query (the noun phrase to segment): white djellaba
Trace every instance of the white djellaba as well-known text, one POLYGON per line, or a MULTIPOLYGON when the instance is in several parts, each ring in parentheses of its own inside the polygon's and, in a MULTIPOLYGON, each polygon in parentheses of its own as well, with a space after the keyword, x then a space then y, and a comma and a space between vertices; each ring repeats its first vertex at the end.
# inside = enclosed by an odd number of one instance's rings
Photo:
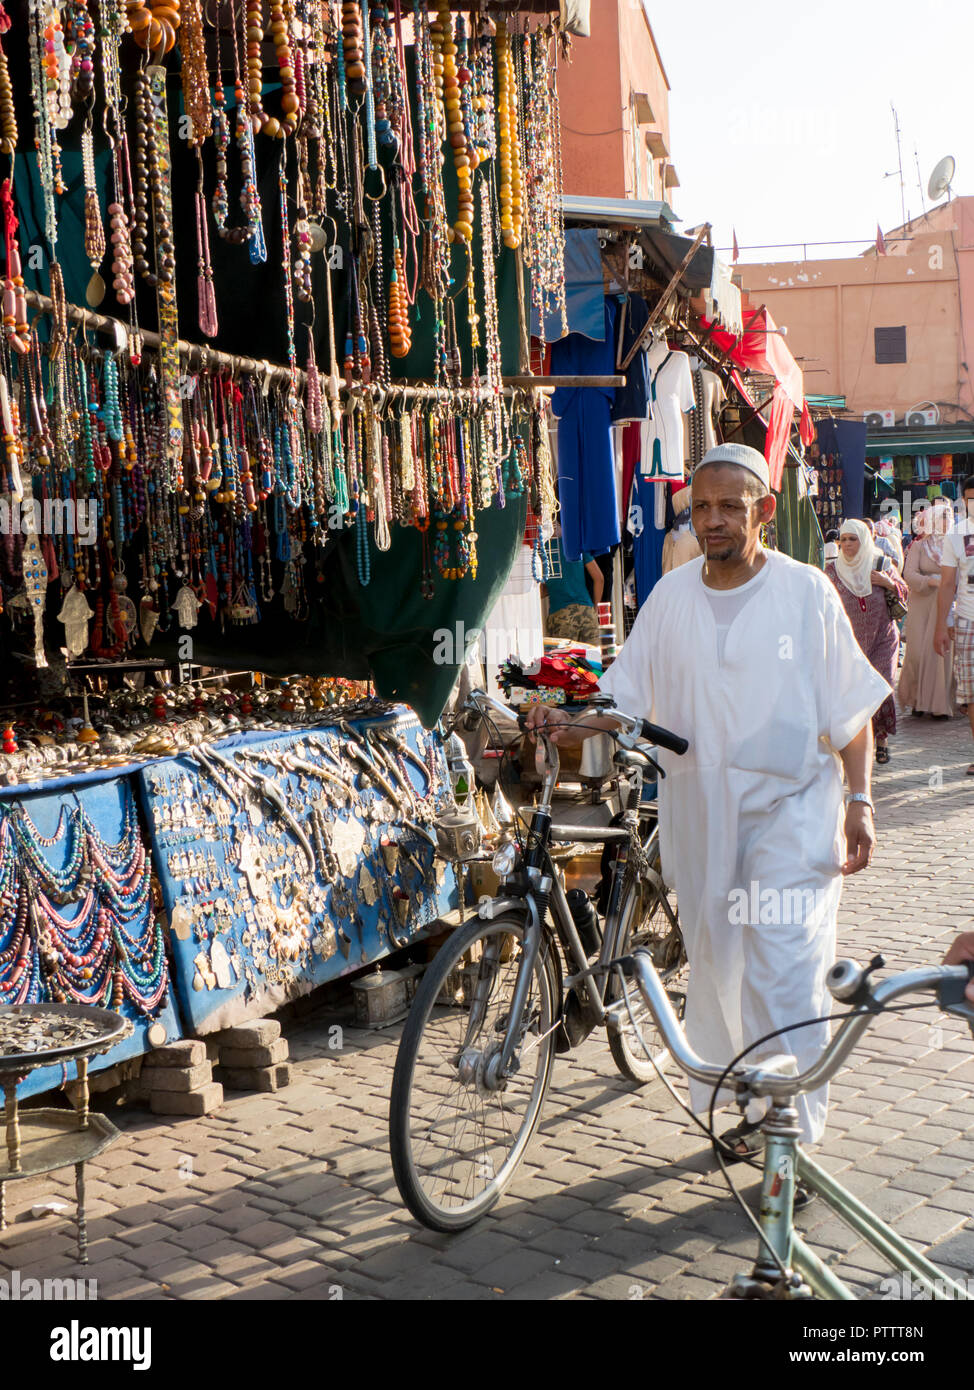
MULTIPOLYGON (((702 557, 664 575, 647 599, 617 660, 600 684, 620 707, 686 736, 691 748, 682 758, 659 748, 658 759, 667 775, 658 790, 663 874, 676 891, 690 965, 685 1027, 692 1047, 708 1062, 725 1064, 749 1043, 775 1029, 830 1013, 825 977, 834 958, 836 921, 845 857, 842 768, 838 753, 858 734, 891 691, 861 651, 834 587, 822 572, 775 552, 765 552, 768 574, 727 630, 723 661, 719 660, 715 616, 704 590, 702 557), (770 889, 788 912, 764 912, 770 889), (761 902, 761 913, 740 913, 740 902, 761 902)), ((819 1055, 829 1036, 826 1022, 775 1038, 747 1059, 792 1052, 802 1070, 819 1055)), ((798 1108, 805 1142, 821 1139, 827 1116, 827 1086, 800 1098, 798 1108)), ((712 1097, 711 1087, 691 1083, 693 1109, 705 1115, 712 1097)))

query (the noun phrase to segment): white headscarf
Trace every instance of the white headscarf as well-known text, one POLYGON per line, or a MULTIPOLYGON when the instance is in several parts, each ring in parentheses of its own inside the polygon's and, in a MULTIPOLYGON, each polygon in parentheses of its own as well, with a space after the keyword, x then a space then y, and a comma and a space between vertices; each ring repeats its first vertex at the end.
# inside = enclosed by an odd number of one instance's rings
POLYGON ((872 589, 871 574, 878 553, 877 548, 868 529, 862 521, 851 519, 843 522, 840 531, 840 543, 843 536, 853 535, 860 541, 859 549, 852 563, 846 560, 840 545, 839 554, 835 562, 837 575, 845 586, 856 596, 862 598, 868 597, 872 589))
POLYGON ((932 564, 940 565, 944 537, 951 528, 953 520, 953 513, 950 503, 941 499, 919 512, 914 521, 914 531, 919 538, 932 564))

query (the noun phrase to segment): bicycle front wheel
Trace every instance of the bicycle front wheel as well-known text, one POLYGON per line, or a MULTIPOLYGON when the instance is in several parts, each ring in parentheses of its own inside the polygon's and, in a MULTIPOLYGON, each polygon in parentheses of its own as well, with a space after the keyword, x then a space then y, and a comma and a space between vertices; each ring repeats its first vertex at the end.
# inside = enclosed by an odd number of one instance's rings
POLYGON ((488 1083, 491 1065, 503 1045, 523 950, 525 924, 520 917, 508 913, 491 922, 476 920, 455 933, 428 967, 410 1010, 398 1052, 391 1091, 390 1140, 392 1164, 399 1191, 412 1214, 428 1228, 450 1233, 471 1226, 496 1203, 512 1178, 538 1123, 553 1064, 559 980, 551 938, 545 933, 535 965, 507 1079, 497 1089, 488 1083))

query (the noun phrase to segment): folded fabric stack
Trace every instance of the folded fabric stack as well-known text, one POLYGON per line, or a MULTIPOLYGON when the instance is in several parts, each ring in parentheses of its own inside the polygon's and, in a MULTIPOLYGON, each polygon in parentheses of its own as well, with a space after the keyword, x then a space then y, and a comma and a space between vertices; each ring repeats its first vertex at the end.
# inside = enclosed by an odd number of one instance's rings
POLYGON ((564 647, 546 655, 534 664, 524 667, 513 661, 508 662, 500 669, 499 680, 508 698, 517 703, 538 702, 540 692, 544 692, 544 702, 551 703, 581 704, 587 702, 598 690, 599 668, 585 658, 585 649, 581 647, 564 647), (529 693, 526 700, 516 700, 516 694, 529 693))

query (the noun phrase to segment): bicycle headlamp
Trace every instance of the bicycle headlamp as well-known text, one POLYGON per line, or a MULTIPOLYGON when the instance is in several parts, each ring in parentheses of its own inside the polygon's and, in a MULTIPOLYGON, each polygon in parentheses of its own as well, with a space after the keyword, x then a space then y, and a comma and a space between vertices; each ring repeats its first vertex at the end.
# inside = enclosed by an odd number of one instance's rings
POLYGON ((493 855, 492 866, 494 873, 500 878, 505 878, 513 872, 517 855, 517 848, 513 841, 508 841, 499 847, 493 855))

